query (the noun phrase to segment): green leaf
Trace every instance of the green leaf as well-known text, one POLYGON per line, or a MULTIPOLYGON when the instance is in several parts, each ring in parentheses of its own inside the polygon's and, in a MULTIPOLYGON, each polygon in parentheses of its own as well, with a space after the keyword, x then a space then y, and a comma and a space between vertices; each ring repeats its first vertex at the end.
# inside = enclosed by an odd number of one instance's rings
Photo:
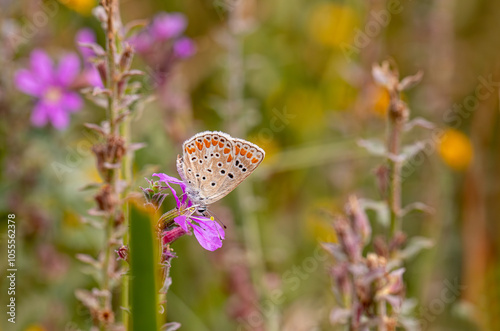
POLYGON ((366 199, 359 199, 360 207, 366 211, 367 210, 374 210, 377 215, 377 219, 379 223, 383 226, 387 227, 389 225, 390 219, 390 214, 389 209, 386 202, 384 201, 377 201, 366 199))
POLYGON ((406 260, 412 258, 422 251, 423 249, 427 249, 433 247, 433 243, 431 239, 423 237, 413 237, 402 251, 400 252, 399 257, 404 260, 406 260))
POLYGON ((159 244, 154 233, 154 211, 140 206, 140 202, 131 202, 130 235, 130 301, 131 321, 129 330, 133 331, 152 330, 159 330, 161 325, 158 313, 159 309, 158 302, 158 294, 159 290, 158 286, 156 265, 158 266, 156 259, 159 244))
POLYGON ((384 158, 387 154, 385 145, 381 141, 377 140, 368 140, 362 139, 358 141, 358 145, 361 147, 365 148, 369 153, 378 156, 384 156, 384 158))

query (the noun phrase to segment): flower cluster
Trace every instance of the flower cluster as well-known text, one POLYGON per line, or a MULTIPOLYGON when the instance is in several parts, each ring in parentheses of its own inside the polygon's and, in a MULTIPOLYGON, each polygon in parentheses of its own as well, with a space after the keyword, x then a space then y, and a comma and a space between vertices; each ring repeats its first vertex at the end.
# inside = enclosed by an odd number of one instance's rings
POLYGON ((168 73, 171 67, 177 60, 187 58, 191 56, 195 53, 196 49, 194 42, 189 38, 183 35, 187 25, 186 17, 180 13, 169 13, 163 12, 156 15, 148 26, 141 30, 130 38, 129 41, 136 51, 154 71, 155 74, 163 81, 165 73, 168 73))
POLYGON ((160 178, 158 180, 167 186, 159 186, 157 182, 149 181, 151 187, 147 188, 142 188, 147 200, 154 203, 159 206, 166 196, 160 192, 167 189, 172 193, 176 202, 176 208, 172 211, 166 213, 160 220, 164 225, 161 226, 162 230, 162 243, 165 247, 172 242, 181 236, 193 232, 200 245, 207 250, 212 251, 222 247, 222 241, 225 237, 224 229, 212 217, 196 216, 194 214, 196 209, 187 198, 186 189, 186 184, 181 180, 167 175, 163 173, 156 173, 152 175, 160 178), (182 195, 178 196, 176 191, 170 184, 178 184, 182 191, 182 195))
POLYGON ((404 300, 405 289, 402 276, 405 268, 395 268, 395 264, 379 253, 368 253, 365 258, 362 251, 371 238, 371 228, 366 215, 359 205, 358 199, 351 197, 347 207, 347 217, 340 217, 335 220, 334 225, 339 243, 324 243, 323 247, 335 257, 337 263, 331 270, 330 274, 335 284, 335 293, 340 306, 331 311, 330 319, 333 324, 350 325, 353 330, 363 330, 382 325, 388 330, 394 330, 398 322, 397 318, 404 300), (386 304, 391 306, 391 310, 386 309, 386 304))

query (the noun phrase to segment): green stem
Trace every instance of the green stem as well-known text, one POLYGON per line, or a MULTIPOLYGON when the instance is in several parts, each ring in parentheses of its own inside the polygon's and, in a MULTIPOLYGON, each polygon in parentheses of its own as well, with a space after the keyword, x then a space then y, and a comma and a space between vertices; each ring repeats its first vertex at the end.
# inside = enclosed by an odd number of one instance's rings
MULTIPOLYGON (((127 186, 122 195, 122 199, 124 201, 122 208, 124 223, 123 225, 128 229, 123 238, 123 245, 129 245, 130 230, 129 223, 130 214, 129 203, 125 200, 128 194, 130 187, 132 184, 132 179, 133 153, 128 151, 127 151, 123 158, 122 170, 123 178, 127 186)), ((121 284, 121 299, 122 307, 129 307, 129 281, 128 276, 123 276, 124 278, 121 284)), ((128 146, 131 140, 130 133, 131 135, 131 120, 128 116, 121 127, 122 131, 122 135, 125 141, 125 145, 128 146)), ((129 321, 129 314, 126 310, 122 310, 122 322, 126 330, 128 329, 129 321)), ((128 264, 126 261, 121 261, 126 268, 128 264)))
POLYGON ((400 106, 400 98, 399 93, 393 93, 391 96, 391 103, 389 111, 388 137, 387 146, 388 154, 390 154, 388 158, 389 172, 389 181, 388 204, 390 212, 390 238, 394 237, 395 233, 401 230, 402 226, 400 209, 401 211, 401 163, 398 158, 400 152, 401 134, 404 122, 404 116, 402 116, 400 106))
MULTIPOLYGON (((116 115, 115 103, 117 99, 116 76, 116 63, 115 58, 116 54, 115 41, 116 33, 114 25, 114 11, 118 6, 118 0, 108 0, 106 4, 108 17, 106 35, 107 73, 106 86, 109 91, 107 113, 110 126, 110 135, 112 136, 118 133, 116 125, 116 115)), ((105 225, 104 259, 102 269, 102 289, 109 293, 103 303, 103 309, 111 309, 111 300, 110 277, 109 273, 111 254, 111 245, 110 243, 113 231, 116 214, 116 206, 110 213, 105 225)), ((119 170, 112 168, 110 174, 109 184, 111 188, 111 195, 115 197, 118 195, 116 186, 119 176, 119 170)), ((102 322, 99 329, 103 331, 108 327, 102 322)))

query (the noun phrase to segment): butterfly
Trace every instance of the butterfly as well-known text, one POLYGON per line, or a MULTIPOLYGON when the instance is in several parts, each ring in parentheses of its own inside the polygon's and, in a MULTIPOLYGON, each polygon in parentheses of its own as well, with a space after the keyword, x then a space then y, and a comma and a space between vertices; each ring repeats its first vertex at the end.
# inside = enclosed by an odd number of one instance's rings
POLYGON ((183 155, 177 157, 177 170, 181 178, 186 185, 186 193, 188 198, 197 208, 198 213, 203 214, 207 210, 207 206, 222 198, 232 191, 257 168, 264 158, 265 154, 264 150, 258 146, 242 139, 232 137, 225 133, 217 131, 205 131, 195 135, 183 143, 183 155))

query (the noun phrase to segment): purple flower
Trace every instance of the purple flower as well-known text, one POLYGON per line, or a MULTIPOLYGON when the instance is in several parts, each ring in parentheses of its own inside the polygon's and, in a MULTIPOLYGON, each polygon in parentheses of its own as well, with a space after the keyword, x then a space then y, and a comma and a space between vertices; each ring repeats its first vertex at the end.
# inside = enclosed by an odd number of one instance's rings
POLYGON ((171 39, 179 36, 185 29, 187 25, 186 19, 184 15, 180 13, 160 13, 155 16, 151 25, 151 33, 158 41, 171 39))
POLYGON ((84 66, 83 74, 88 84, 92 86, 101 87, 102 89, 103 85, 102 80, 98 71, 96 67, 91 60, 96 56, 95 52, 91 48, 82 46, 81 44, 91 44, 96 43, 96 38, 95 34, 93 30, 89 28, 81 28, 77 33, 75 39, 78 48, 83 58, 84 66))
POLYGON ((96 38, 95 34, 93 30, 89 28, 81 28, 77 33, 75 38, 78 49, 82 56, 85 62, 90 61, 88 60, 96 55, 94 51, 90 48, 82 46, 81 44, 87 44, 94 43, 96 42, 96 38))
POLYGON ((216 222, 211 218, 193 215, 195 208, 191 208, 193 204, 187 199, 186 188, 186 184, 181 180, 167 175, 163 173, 156 173, 152 175, 159 177, 161 182, 164 182, 171 191, 176 201, 177 208, 182 214, 174 218, 175 223, 183 230, 186 232, 191 228, 200 245, 207 250, 213 251, 221 247, 222 247, 222 241, 225 237, 224 229, 216 222), (180 198, 170 184, 177 184, 180 186, 183 193, 180 198))
POLYGON ((136 34, 129 38, 129 42, 139 54, 143 55, 147 62, 156 62, 149 65, 164 65, 165 59, 169 58, 172 51, 176 58, 186 58, 194 54, 195 50, 195 46, 192 40, 183 36, 182 34, 186 28, 187 24, 185 16, 180 13, 169 13, 163 12, 156 15, 150 24, 136 34))
POLYGON ((152 48, 154 44, 155 40, 148 30, 143 30, 138 33, 134 35, 129 39, 129 43, 133 46, 136 51, 137 52, 142 54, 145 53, 149 52, 152 48))
POLYGON ((14 83, 19 90, 38 99, 34 107, 31 117, 31 121, 34 126, 40 127, 45 125, 49 122, 57 129, 61 130, 67 127, 69 123, 69 113, 78 111, 82 106, 82 100, 78 94, 69 88, 79 74, 80 68, 80 62, 76 54, 71 53, 64 56, 56 67, 48 55, 43 50, 35 50, 31 53, 30 60, 30 69, 21 69, 16 72, 14 79, 14 83))
POLYGON ((196 49, 194 44, 192 40, 190 38, 184 37, 175 42, 173 46, 174 53, 177 57, 182 58, 186 58, 191 56, 195 53, 196 49))

